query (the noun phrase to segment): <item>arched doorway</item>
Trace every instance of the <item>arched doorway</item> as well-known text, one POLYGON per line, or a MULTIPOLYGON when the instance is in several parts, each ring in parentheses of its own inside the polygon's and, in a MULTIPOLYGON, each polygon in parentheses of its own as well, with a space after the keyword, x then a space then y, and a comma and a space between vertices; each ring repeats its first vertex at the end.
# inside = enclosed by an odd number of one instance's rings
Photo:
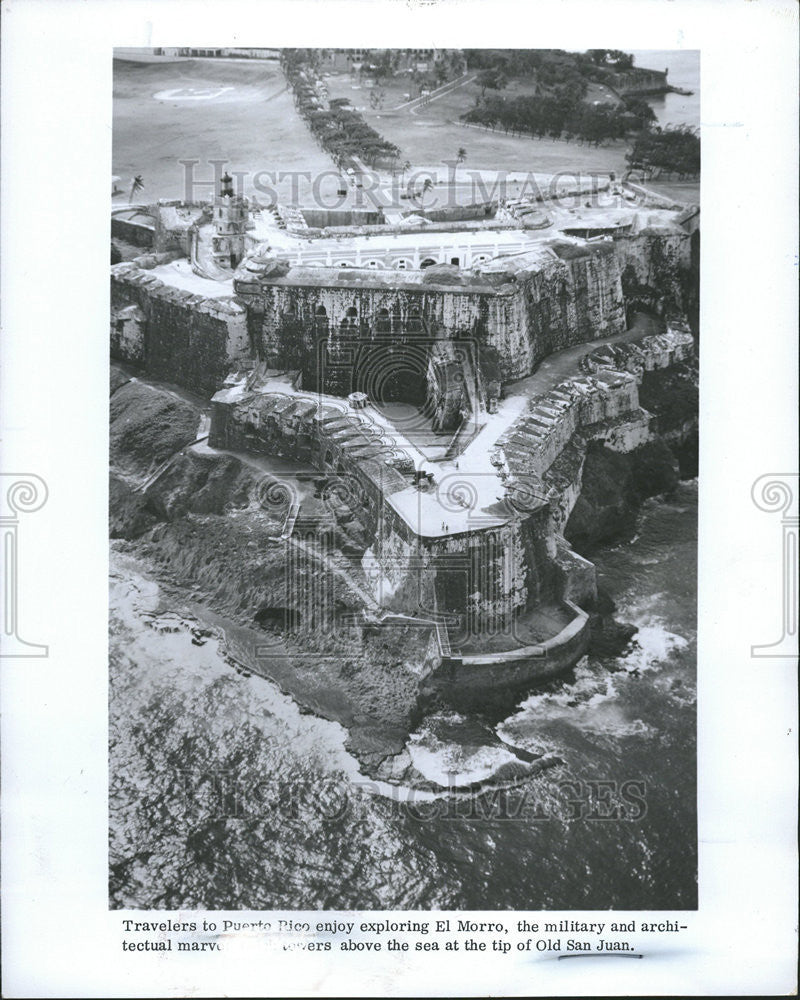
POLYGON ((340 323, 340 329, 343 331, 353 331, 357 330, 359 324, 358 319, 358 310, 354 307, 349 307, 340 323))

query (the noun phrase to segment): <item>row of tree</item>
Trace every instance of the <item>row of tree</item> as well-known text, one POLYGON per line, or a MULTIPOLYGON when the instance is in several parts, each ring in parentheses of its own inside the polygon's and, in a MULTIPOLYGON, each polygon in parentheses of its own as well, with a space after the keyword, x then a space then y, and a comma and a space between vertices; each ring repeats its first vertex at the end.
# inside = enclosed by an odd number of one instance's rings
POLYGON ((561 87, 555 95, 542 97, 526 95, 508 99, 492 94, 478 99, 478 103, 461 117, 465 121, 516 134, 528 134, 538 137, 564 138, 598 145, 602 140, 623 138, 632 131, 644 127, 656 117, 651 108, 641 99, 627 101, 618 106, 584 104, 579 88, 561 87))
POLYGON ((372 167, 397 163, 400 153, 399 148, 384 138, 366 122, 360 113, 350 106, 346 99, 326 100, 324 85, 310 62, 304 59, 302 52, 295 50, 283 50, 282 56, 284 72, 293 90, 296 107, 320 145, 341 169, 355 156, 372 167))
POLYGON ((656 116, 650 105, 638 96, 625 97, 621 105, 590 105, 582 102, 578 93, 562 87, 556 96, 507 98, 494 94, 479 98, 475 106, 461 116, 463 120, 514 134, 529 134, 538 138, 567 139, 596 145, 605 140, 634 136, 633 147, 627 158, 631 168, 677 174, 682 178, 698 176, 700 171, 700 139, 698 131, 688 126, 662 128, 655 124, 656 116))
POLYGON ((465 51, 467 65, 474 70, 500 72, 507 76, 535 80, 545 86, 568 83, 577 80, 607 82, 613 79, 614 74, 631 70, 633 66, 633 56, 619 50, 595 49, 582 53, 553 49, 523 50, 474 49, 465 51))

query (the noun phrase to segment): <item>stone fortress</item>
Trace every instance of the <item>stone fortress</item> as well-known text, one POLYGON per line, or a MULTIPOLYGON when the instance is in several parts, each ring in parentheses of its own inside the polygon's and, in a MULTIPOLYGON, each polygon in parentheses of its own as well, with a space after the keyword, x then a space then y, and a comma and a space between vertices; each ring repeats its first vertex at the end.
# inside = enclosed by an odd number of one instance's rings
POLYGON ((562 534, 579 495, 586 452, 596 442, 619 454, 634 453, 657 434, 653 416, 639 404, 641 380, 691 357, 695 346, 685 316, 697 254, 699 215, 697 208, 671 204, 636 186, 609 181, 549 197, 518 197, 427 213, 250 206, 225 175, 213 204, 159 203, 114 212, 111 232, 145 252, 111 268, 111 356, 154 378, 211 398, 207 448, 280 460, 281 474, 266 475, 281 511, 275 537, 346 576, 362 599, 362 621, 374 627, 401 621, 430 630, 431 648, 427 669, 442 688, 522 687, 573 665, 588 647, 588 615, 597 595, 593 565, 572 550, 562 534), (348 529, 348 544, 333 550, 302 509, 312 503, 310 482, 348 529))

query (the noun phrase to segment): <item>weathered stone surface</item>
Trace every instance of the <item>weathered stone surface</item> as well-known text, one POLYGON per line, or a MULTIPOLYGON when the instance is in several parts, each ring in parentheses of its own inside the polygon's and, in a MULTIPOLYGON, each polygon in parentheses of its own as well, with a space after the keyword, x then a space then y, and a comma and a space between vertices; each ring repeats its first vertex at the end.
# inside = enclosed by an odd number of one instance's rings
POLYGON ((203 299, 188 292, 166 286, 155 275, 142 271, 133 264, 120 264, 112 268, 111 293, 112 323, 111 346, 112 357, 138 364, 149 374, 206 394, 215 392, 228 373, 249 349, 246 315, 234 301, 203 299), (118 320, 129 307, 136 307, 136 344, 122 344, 117 328, 118 320))

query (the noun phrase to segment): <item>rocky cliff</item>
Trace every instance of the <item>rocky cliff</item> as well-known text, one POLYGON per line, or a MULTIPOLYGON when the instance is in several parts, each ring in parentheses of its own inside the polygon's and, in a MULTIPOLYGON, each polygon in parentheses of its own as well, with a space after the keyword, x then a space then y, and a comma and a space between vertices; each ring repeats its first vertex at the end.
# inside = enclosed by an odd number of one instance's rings
POLYGON ((265 472, 231 454, 190 447, 202 415, 199 409, 161 389, 133 380, 112 367, 110 502, 110 533, 115 546, 134 556, 174 602, 174 610, 198 611, 217 621, 226 635, 232 659, 239 667, 271 677, 303 706, 348 726, 352 746, 365 760, 401 749, 404 735, 417 717, 420 685, 438 650, 432 630, 399 620, 380 628, 359 616, 364 611, 363 583, 341 549, 351 543, 359 525, 338 523, 330 505, 320 505, 311 497, 298 519, 307 518, 317 543, 294 546, 279 538, 284 513, 264 499, 265 472))

